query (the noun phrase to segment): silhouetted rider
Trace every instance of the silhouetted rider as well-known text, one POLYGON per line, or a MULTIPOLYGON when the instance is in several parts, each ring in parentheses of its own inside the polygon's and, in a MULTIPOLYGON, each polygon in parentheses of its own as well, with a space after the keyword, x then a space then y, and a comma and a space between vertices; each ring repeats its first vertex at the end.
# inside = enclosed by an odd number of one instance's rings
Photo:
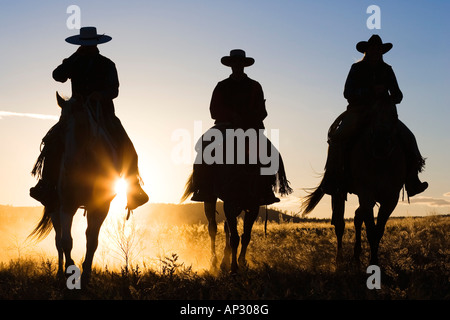
MULTIPOLYGON (((356 45, 356 49, 365 55, 362 60, 352 65, 345 84, 344 96, 349 102, 346 112, 337 130, 330 136, 328 156, 323 186, 324 192, 331 194, 335 194, 342 185, 344 160, 342 154, 348 140, 356 135, 369 120, 370 113, 374 111, 374 106, 379 103, 386 103, 393 104, 394 116, 398 116, 394 105, 402 101, 403 95, 399 87, 392 67, 383 61, 383 55, 394 46, 390 43, 383 43, 379 35, 374 35, 367 41, 361 41, 356 45)), ((428 187, 428 183, 419 181, 418 173, 422 171, 425 162, 419 151, 417 143, 413 133, 398 119, 398 127, 401 139, 406 153, 407 167, 406 189, 409 196, 413 196, 424 191, 428 187)))
MULTIPOLYGON (((53 72, 53 77, 56 81, 64 82, 71 78, 72 96, 83 100, 90 99, 100 102, 105 126, 108 133, 117 145, 117 152, 121 161, 122 172, 128 183, 127 208, 132 210, 148 201, 148 197, 141 187, 138 166, 138 156, 132 143, 121 123, 115 114, 114 104, 112 100, 118 96, 119 86, 117 71, 114 62, 100 54, 97 45, 110 41, 111 37, 104 35, 98 35, 95 27, 84 27, 80 29, 80 34, 67 38, 67 42, 76 45, 80 45, 76 52, 66 59, 53 72)), ((30 195, 45 205, 52 203, 56 198, 56 185, 58 178, 60 161, 63 150, 62 139, 64 132, 63 123, 59 122, 47 133, 43 140, 44 147, 39 161, 45 162, 37 165, 32 173, 42 176, 37 185, 30 189, 30 195)))
MULTIPOLYGON (((258 129, 264 129, 263 121, 267 115, 264 96, 261 85, 256 81, 248 77, 244 72, 244 68, 254 64, 254 59, 246 56, 245 51, 240 49, 230 50, 230 55, 221 58, 221 63, 226 66, 231 67, 232 73, 229 77, 219 82, 216 86, 213 92, 210 105, 210 110, 211 118, 215 120, 215 124, 214 128, 224 131, 229 128, 246 130, 253 129, 258 133, 258 129)), ((216 197, 213 193, 213 182, 214 171, 212 165, 198 164, 194 166, 193 179, 197 189, 192 198, 193 201, 214 201, 216 197)), ((274 194, 272 190, 272 182, 275 176, 259 176, 260 197, 257 205, 270 204, 281 201, 274 194)), ((239 193, 239 190, 229 188, 229 192, 239 193)), ((286 181, 286 189, 289 189, 286 181)))

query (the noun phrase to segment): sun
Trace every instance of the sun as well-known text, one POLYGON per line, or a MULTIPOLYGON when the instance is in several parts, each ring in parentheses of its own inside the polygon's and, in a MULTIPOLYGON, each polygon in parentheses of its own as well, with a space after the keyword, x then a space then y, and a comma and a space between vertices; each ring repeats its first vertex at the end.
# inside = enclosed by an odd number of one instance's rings
POLYGON ((127 197, 126 196, 127 190, 128 189, 128 185, 127 181, 123 178, 119 178, 116 182, 114 188, 114 190, 118 197, 123 196, 127 197))
POLYGON ((127 204, 127 198, 128 182, 123 178, 119 178, 115 183, 114 187, 114 191, 116 194, 116 196, 111 203, 111 209, 115 211, 124 211, 127 204))

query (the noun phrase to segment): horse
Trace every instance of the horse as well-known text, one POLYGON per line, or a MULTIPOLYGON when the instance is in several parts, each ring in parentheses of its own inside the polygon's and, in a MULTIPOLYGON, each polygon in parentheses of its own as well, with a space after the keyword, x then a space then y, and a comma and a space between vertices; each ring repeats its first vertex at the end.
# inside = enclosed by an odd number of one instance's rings
MULTIPOLYGON (((370 265, 378 265, 378 250, 388 219, 396 207, 399 200, 399 196, 406 180, 406 158, 397 129, 398 116, 394 104, 388 103, 379 103, 374 106, 374 110, 370 113, 369 124, 356 139, 350 149, 349 156, 346 161, 348 165, 346 179, 347 188, 341 188, 343 191, 332 194, 331 198, 332 210, 332 223, 335 227, 335 232, 337 239, 337 261, 342 260, 342 241, 345 225, 344 219, 345 203, 348 193, 356 194, 359 201, 359 206, 355 212, 354 220, 355 234, 355 240, 353 257, 355 261, 360 262, 361 246, 361 233, 362 223, 365 224, 368 241, 370 245, 370 265), (379 206, 377 218, 375 223, 373 208, 378 202, 379 206)), ((325 193, 323 189, 323 178, 321 183, 305 197, 301 207, 304 215, 310 213, 320 201, 325 193)), ((332 126, 336 128, 342 118, 342 114, 332 126)))
MULTIPOLYGON (((216 244, 217 227, 216 216, 216 205, 219 198, 223 200, 224 204, 225 222, 224 221, 225 242, 224 255, 220 267, 221 270, 229 270, 233 274, 237 273, 239 266, 243 267, 247 266, 246 257, 247 249, 251 239, 252 228, 259 214, 259 207, 265 204, 256 199, 262 195, 258 191, 261 185, 266 184, 273 179, 272 185, 277 188, 280 195, 286 195, 292 192, 287 179, 282 159, 278 152, 267 139, 267 143, 272 153, 275 152, 278 158, 278 172, 273 176, 260 176, 258 165, 214 164, 215 168, 213 176, 209 178, 214 180, 211 187, 214 191, 210 199, 204 201, 204 210, 208 223, 208 231, 210 238, 211 267, 214 271, 217 267, 216 244), (240 238, 237 228, 237 218, 244 210, 244 219, 243 232, 240 238), (241 249, 238 257, 237 256, 239 244, 241 244, 241 249)), ((184 193, 180 201, 183 202, 198 190, 194 182, 194 176, 195 164, 194 169, 187 180, 184 193)), ((224 145, 228 139, 225 137, 224 145)), ((258 139, 266 139, 262 136, 258 139)))
MULTIPOLYGON (((224 211, 226 219, 224 223, 225 239, 225 244, 224 255, 220 267, 221 270, 230 270, 232 274, 237 272, 240 266, 246 266, 246 252, 251 239, 251 233, 253 225, 259 213, 259 205, 244 206, 234 202, 224 201, 224 211), (237 218, 242 212, 244 210, 244 221, 243 232, 240 238, 237 228, 237 218), (237 259, 237 255, 239 243, 241 243, 241 250, 237 259)), ((218 198, 204 201, 204 210, 208 223, 208 230, 210 238, 211 265, 213 270, 217 269, 216 242, 217 229, 216 214, 216 206, 218 198)), ((187 180, 184 194, 181 202, 185 201, 189 196, 195 192, 192 175, 187 180)))
POLYGON ((53 228, 55 232, 55 242, 58 254, 58 275, 64 275, 63 266, 65 257, 65 271, 70 266, 75 264, 71 256, 73 242, 71 234, 71 228, 74 215, 79 208, 84 208, 87 219, 86 240, 86 253, 82 266, 81 285, 85 286, 89 283, 94 255, 98 245, 98 237, 101 226, 108 213, 111 202, 115 196, 113 184, 119 178, 119 163, 115 147, 104 128, 100 102, 94 103, 89 99, 83 102, 81 97, 75 97, 65 100, 56 92, 58 105, 62 108, 60 122, 64 124, 65 134, 63 138, 64 148, 60 163, 59 176, 56 188, 57 197, 53 203, 45 206, 43 215, 39 223, 30 235, 39 239, 45 238, 53 228))

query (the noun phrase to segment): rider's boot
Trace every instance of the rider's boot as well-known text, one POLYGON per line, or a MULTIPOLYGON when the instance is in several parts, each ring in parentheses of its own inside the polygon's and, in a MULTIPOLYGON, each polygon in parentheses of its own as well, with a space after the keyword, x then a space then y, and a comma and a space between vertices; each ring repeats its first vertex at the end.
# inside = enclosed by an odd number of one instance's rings
POLYGON ((133 210, 140 206, 141 206, 147 202, 148 202, 149 198, 148 196, 142 188, 140 184, 139 179, 135 177, 129 186, 129 190, 127 194, 127 207, 129 210, 133 210))
POLYGON ((209 202, 214 201, 216 200, 216 196, 211 192, 213 190, 200 189, 196 191, 192 194, 191 201, 204 202, 209 202))
POLYGON ((40 179, 35 187, 30 188, 30 196, 36 200, 40 202, 45 206, 46 206, 50 205, 55 198, 56 193, 56 189, 54 185, 43 179, 40 179))
POLYGON ((280 202, 280 200, 279 198, 275 196, 274 191, 273 193, 272 188, 268 188, 265 193, 264 193, 260 203, 260 205, 271 205, 271 204, 280 202))
POLYGON ((214 177, 214 172, 213 168, 209 165, 203 163, 201 164, 194 164, 194 173, 192 178, 195 191, 191 197, 191 201, 204 202, 216 202, 217 197, 214 194, 214 185, 213 181, 214 177))
POLYGON ((45 154, 45 160, 43 165, 42 176, 35 187, 30 188, 30 196, 40 202, 45 206, 47 206, 54 202, 57 197, 56 190, 58 156, 54 149, 52 150, 46 145, 44 150, 45 154))
POLYGON ((418 194, 423 192, 424 191, 428 188, 428 183, 426 182, 421 182, 417 174, 415 172, 414 174, 410 174, 407 178, 405 186, 409 197, 411 197, 418 194))

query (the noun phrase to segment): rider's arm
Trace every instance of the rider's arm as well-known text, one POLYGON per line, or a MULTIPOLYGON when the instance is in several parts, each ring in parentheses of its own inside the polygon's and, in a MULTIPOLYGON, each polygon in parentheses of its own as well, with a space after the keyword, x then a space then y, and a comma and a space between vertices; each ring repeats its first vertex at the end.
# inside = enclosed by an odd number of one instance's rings
POLYGON ((77 51, 68 58, 64 59, 62 64, 57 67, 53 72, 52 75, 54 79, 54 80, 65 83, 64 82, 68 79, 72 77, 73 69, 74 64, 77 59, 79 55, 78 56, 77 51))
POLYGON ((261 121, 261 122, 268 116, 266 108, 263 90, 261 86, 258 82, 255 81, 254 90, 253 94, 254 94, 253 98, 255 103, 256 112, 256 116, 257 120, 261 121))
POLYGON ((362 102, 366 99, 369 93, 368 88, 364 87, 361 80, 360 70, 357 63, 352 65, 346 80, 344 88, 344 96, 350 104, 358 104, 362 102))
POLYGON ((388 88, 392 101, 394 104, 398 104, 402 101, 403 95, 401 91, 397 82, 397 80, 393 70, 390 66, 388 69, 388 88))
POLYGON ((119 92, 119 82, 118 77, 117 70, 114 63, 111 61, 109 61, 109 65, 105 76, 105 89, 100 91, 104 98, 111 100, 117 97, 119 92))
POLYGON ((210 104, 210 112, 211 118, 219 122, 233 122, 233 117, 232 110, 229 108, 227 108, 224 93, 224 87, 223 83, 219 82, 215 88, 213 92, 210 104))

